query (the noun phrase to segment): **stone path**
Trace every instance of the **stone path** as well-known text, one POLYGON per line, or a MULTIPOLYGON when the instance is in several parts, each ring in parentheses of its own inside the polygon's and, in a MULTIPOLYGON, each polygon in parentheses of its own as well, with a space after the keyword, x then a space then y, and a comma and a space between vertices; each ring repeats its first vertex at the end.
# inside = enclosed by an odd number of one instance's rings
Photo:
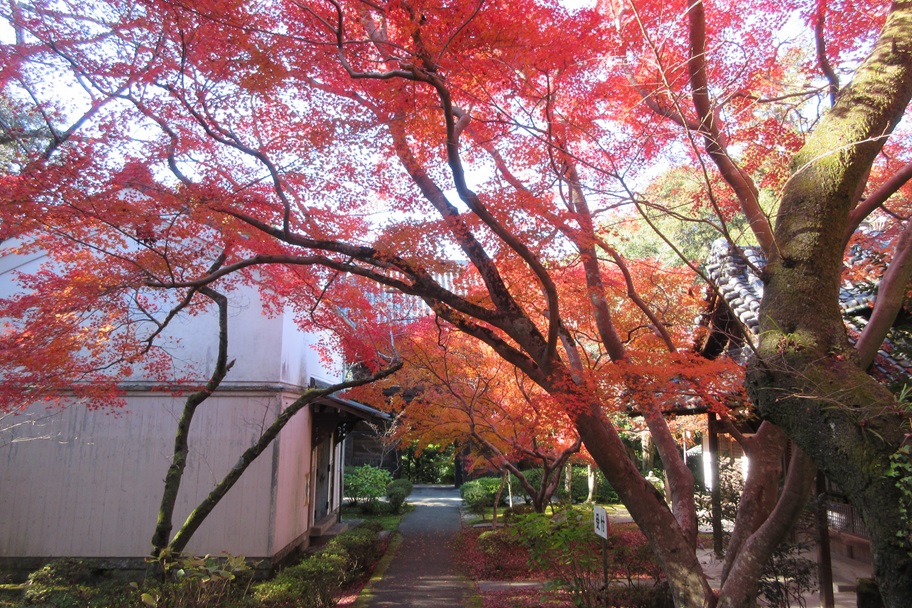
POLYGON ((461 530, 460 504, 461 500, 458 489, 441 486, 415 486, 407 502, 415 505, 415 509, 403 518, 399 528, 403 541, 382 579, 371 586, 368 608, 402 607, 421 608, 460 607, 474 594, 473 584, 454 570, 453 542, 461 530))

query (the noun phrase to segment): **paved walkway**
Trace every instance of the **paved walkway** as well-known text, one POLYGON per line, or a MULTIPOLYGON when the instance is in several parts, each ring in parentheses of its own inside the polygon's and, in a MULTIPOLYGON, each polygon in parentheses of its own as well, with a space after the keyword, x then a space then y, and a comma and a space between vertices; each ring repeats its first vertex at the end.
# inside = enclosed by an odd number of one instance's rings
POLYGON ((407 502, 415 505, 415 509, 403 518, 399 528, 403 541, 382 579, 371 586, 368 608, 402 607, 421 608, 460 607, 475 593, 472 583, 454 570, 454 558, 452 544, 461 530, 460 504, 461 500, 458 490, 451 486, 415 486, 407 502))

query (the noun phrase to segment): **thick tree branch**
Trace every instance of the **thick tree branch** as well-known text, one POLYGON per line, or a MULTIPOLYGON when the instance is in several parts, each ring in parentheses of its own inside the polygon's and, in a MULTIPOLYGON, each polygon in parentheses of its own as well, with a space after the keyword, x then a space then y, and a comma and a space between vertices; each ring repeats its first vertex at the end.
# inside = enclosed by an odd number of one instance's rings
POLYGON ((877 353, 896 319, 904 301, 912 271, 912 222, 908 222, 903 230, 896 245, 892 261, 879 284, 873 311, 869 320, 855 346, 861 368, 866 369, 872 364, 877 353))
POLYGON ((828 82, 828 87, 831 105, 832 106, 836 105, 836 100, 840 85, 839 79, 832 67, 827 56, 825 34, 825 19, 827 4, 826 0, 817 0, 816 17, 814 24, 815 45, 818 64, 825 77, 828 82))
POLYGON ((768 219, 759 204, 759 191, 747 175, 733 162, 725 149, 717 114, 711 101, 707 76, 706 35, 705 10, 702 0, 696 0, 690 4, 688 12, 690 44, 688 62, 692 99, 700 124, 699 132, 703 135, 705 148, 725 180, 735 192, 751 227, 762 249, 768 253, 772 250, 774 243, 772 228, 768 219))
POLYGON ((233 365, 234 361, 228 362, 228 300, 224 295, 208 287, 201 287, 198 292, 215 302, 218 308, 218 352, 216 362, 211 375, 204 388, 189 395, 186 400, 177 426, 171 464, 166 475, 156 526, 152 539, 152 558, 159 558, 167 546, 173 525, 174 510, 189 452, 189 435, 192 422, 196 410, 218 387, 233 365))
POLYGON ((894 194, 912 178, 912 161, 899 169, 885 181, 873 192, 856 206, 851 212, 845 233, 846 243, 858 227, 874 210, 880 207, 894 194))

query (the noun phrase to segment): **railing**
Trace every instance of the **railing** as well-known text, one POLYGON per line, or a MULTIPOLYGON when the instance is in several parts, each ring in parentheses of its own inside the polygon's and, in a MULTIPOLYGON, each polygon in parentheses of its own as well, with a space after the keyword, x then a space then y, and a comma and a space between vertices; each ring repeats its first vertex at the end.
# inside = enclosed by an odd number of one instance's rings
POLYGON ((831 530, 836 530, 862 537, 868 538, 868 534, 862 519, 856 512, 853 506, 849 503, 837 502, 829 500, 826 503, 828 520, 828 524, 831 530))

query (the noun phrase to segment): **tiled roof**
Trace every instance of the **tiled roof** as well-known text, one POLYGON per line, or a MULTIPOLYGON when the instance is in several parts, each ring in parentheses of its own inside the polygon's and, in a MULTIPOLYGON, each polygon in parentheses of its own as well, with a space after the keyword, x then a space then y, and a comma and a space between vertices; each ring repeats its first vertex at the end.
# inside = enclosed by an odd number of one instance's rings
MULTIPOLYGON (((752 339, 757 337, 759 330, 759 309, 763 294, 763 283, 758 273, 765 266, 766 258, 758 247, 732 248, 725 239, 718 239, 713 243, 704 268, 705 274, 733 314, 737 317, 752 339)), ((850 339, 854 341, 867 323, 867 318, 864 314, 872 305, 875 295, 869 284, 846 282, 840 287, 840 305, 847 327, 850 339)), ((875 362, 875 368, 887 378, 896 379, 897 375, 909 376, 912 369, 912 362, 902 357, 893 357, 890 353, 893 349, 893 344, 886 340, 875 362)), ((864 263, 864 258, 855 252, 850 263, 864 263)))

